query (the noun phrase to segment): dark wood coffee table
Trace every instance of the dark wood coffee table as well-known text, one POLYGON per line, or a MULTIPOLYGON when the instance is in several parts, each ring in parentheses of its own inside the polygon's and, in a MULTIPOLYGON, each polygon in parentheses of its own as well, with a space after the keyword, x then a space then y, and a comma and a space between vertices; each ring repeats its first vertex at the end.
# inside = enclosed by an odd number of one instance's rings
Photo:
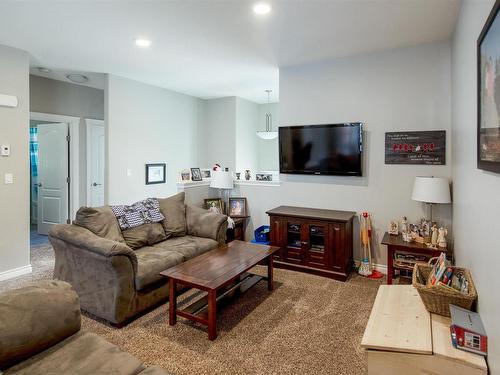
POLYGON ((227 298, 244 292, 261 280, 267 280, 269 291, 273 290, 273 259, 272 254, 277 251, 280 247, 257 245, 237 240, 187 261, 164 271, 160 274, 169 278, 169 324, 173 326, 177 320, 177 315, 208 326, 208 340, 214 340, 217 336, 216 319, 217 303, 227 298), (208 296, 198 300, 181 310, 177 309, 177 283, 208 292, 208 296), (267 277, 256 275, 246 272, 262 261, 266 261, 268 268, 267 277))

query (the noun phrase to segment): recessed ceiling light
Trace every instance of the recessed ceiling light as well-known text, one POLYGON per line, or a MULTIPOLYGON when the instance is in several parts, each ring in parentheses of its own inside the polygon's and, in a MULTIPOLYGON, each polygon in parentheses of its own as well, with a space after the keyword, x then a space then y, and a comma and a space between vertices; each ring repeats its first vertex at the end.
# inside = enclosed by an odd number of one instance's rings
POLYGON ((51 73, 51 69, 50 69, 43 67, 39 67, 37 68, 40 73, 44 73, 47 74, 51 73))
POLYGON ((150 41, 152 40, 141 38, 136 38, 135 41, 136 46, 143 48, 146 48, 150 46, 152 42, 150 41))
POLYGON ((66 77, 69 80, 75 83, 85 83, 89 81, 89 79, 87 76, 80 74, 67 74, 66 77))
POLYGON ((269 4, 265 3, 258 3, 254 5, 253 10, 256 14, 262 15, 267 14, 271 11, 271 7, 269 4))

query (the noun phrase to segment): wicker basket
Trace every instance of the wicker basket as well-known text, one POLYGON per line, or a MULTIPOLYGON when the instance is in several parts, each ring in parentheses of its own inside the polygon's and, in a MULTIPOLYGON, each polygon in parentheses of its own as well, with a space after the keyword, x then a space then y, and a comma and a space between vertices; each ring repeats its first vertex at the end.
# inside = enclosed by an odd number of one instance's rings
POLYGON ((477 298, 477 292, 472 279, 470 272, 464 268, 454 267, 455 274, 462 274, 467 278, 469 290, 468 294, 464 294, 458 291, 452 290, 439 285, 427 286, 427 279, 433 267, 427 264, 415 264, 413 272, 412 284, 417 290, 427 310, 432 313, 445 316, 450 317, 449 305, 452 304, 470 310, 477 298))

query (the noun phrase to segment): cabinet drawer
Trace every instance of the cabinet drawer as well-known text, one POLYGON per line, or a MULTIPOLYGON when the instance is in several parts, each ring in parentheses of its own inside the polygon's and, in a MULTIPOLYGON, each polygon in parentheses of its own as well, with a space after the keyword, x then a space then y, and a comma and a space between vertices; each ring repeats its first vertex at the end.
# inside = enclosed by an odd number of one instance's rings
POLYGON ((304 253, 302 249, 301 248, 287 247, 285 250, 285 260, 290 262, 297 263, 303 263, 304 259, 304 253))
POLYGON ((327 259, 325 256, 324 252, 318 252, 309 250, 308 255, 307 263, 308 265, 322 268, 326 268, 328 264, 327 263, 327 259))

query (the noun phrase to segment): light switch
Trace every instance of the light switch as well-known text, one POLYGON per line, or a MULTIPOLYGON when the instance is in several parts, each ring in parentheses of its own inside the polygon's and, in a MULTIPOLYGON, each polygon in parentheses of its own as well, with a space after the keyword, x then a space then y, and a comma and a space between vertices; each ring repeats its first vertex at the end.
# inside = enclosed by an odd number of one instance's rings
POLYGON ((5 184, 13 184, 14 182, 14 178, 12 173, 6 173, 4 177, 5 184))
POLYGON ((10 156, 10 145, 1 145, 1 156, 10 156))
POLYGON ((126 173, 127 177, 130 177, 132 174, 132 170, 130 169, 126 169, 126 173))

